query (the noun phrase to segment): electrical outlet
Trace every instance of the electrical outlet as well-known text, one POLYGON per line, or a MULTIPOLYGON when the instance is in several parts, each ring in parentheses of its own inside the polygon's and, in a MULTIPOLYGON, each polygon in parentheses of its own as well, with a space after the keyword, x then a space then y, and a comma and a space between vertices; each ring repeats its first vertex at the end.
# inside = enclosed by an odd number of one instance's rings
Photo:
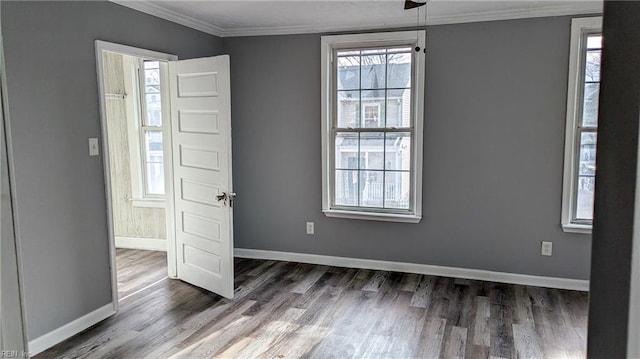
POLYGON ((548 241, 542 241, 541 244, 541 255, 544 256, 552 256, 552 242, 548 241))
POLYGON ((306 222, 306 234, 313 235, 314 233, 314 222, 306 222))

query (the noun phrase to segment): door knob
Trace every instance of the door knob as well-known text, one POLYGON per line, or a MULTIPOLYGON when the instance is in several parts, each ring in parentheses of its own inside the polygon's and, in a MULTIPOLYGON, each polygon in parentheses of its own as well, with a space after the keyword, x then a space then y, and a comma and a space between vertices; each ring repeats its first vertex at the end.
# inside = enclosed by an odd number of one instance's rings
POLYGON ((226 206, 226 204, 228 197, 226 192, 223 192, 223 193, 216 196, 216 198, 218 202, 223 201, 222 207, 226 206))
POLYGON ((218 202, 223 201, 223 207, 226 206, 228 199, 230 207, 234 206, 233 205, 233 201, 236 196, 236 193, 233 192, 229 193, 223 192, 223 193, 216 196, 216 198, 218 202))

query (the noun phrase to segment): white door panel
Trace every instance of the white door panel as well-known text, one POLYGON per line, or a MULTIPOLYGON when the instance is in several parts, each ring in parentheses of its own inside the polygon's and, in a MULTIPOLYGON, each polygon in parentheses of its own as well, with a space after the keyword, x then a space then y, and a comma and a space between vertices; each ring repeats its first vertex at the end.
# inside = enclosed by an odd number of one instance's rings
POLYGON ((177 266, 177 277, 182 280, 229 298, 233 298, 233 253, 232 212, 228 201, 218 201, 215 196, 232 193, 231 170, 231 144, 229 59, 227 55, 215 57, 170 62, 170 73, 173 163, 174 207, 177 266))

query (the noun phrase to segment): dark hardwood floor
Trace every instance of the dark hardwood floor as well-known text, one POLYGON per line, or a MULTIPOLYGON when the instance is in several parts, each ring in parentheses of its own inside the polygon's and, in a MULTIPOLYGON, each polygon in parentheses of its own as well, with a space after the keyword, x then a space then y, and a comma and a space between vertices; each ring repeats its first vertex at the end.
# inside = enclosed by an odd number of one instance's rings
POLYGON ((176 280, 163 280, 120 301, 120 312, 115 316, 37 356, 37 358, 319 358, 585 358, 588 294, 583 292, 560 290, 391 272, 353 269, 284 262, 236 259, 235 265, 236 299, 228 300, 176 280))

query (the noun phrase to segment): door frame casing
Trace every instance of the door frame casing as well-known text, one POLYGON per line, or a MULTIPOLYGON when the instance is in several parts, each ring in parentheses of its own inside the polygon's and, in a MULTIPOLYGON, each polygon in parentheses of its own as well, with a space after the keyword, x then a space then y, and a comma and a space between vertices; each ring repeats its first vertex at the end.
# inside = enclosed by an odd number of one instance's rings
MULTIPOLYGON (((103 52, 105 51, 165 62, 168 70, 168 62, 178 60, 178 56, 171 54, 124 45, 100 40, 95 41, 97 79, 98 83, 102 150, 107 214, 110 262, 111 274, 112 300, 115 314, 118 310, 118 298, 116 264, 115 237, 114 232, 110 166, 108 133, 107 128, 106 107, 104 83, 103 52)), ((168 272, 168 277, 177 278, 177 263, 175 253, 175 245, 173 190, 173 172, 171 130, 171 116, 163 116, 163 141, 165 184, 165 207, 168 272)), ((162 102, 162 113, 170 114, 168 92, 168 86, 163 86, 161 95, 165 98, 162 102)))

